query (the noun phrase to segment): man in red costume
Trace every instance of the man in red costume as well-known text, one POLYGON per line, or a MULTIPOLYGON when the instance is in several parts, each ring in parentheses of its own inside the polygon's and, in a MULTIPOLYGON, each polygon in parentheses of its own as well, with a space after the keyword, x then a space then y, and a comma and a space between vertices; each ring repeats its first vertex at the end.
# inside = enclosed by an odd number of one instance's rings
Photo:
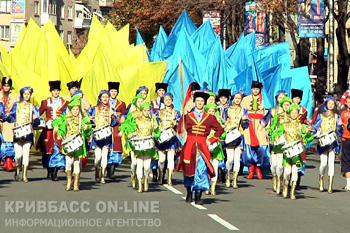
POLYGON ((44 168, 47 168, 47 179, 52 179, 53 181, 57 181, 57 173, 60 167, 64 167, 66 165, 63 162, 64 157, 60 158, 58 157, 62 156, 58 148, 54 148, 55 140, 59 144, 61 143, 56 140, 57 136, 52 127, 52 121, 59 117, 65 110, 69 102, 65 100, 59 96, 61 88, 60 87, 61 81, 50 81, 49 83, 51 95, 48 99, 43 100, 39 109, 39 114, 41 115, 46 114, 46 125, 41 134, 37 143, 36 149, 40 149, 44 153, 42 161, 44 168), (50 167, 50 159, 54 153, 57 157, 55 161, 61 161, 61 163, 51 163, 50 167))
POLYGON ((108 86, 110 94, 110 98, 109 102, 111 107, 116 110, 119 124, 117 126, 113 127, 113 147, 112 147, 108 157, 107 174, 108 178, 113 179, 115 179, 114 173, 115 171, 115 167, 120 165, 122 162, 123 155, 122 154, 123 150, 122 145, 122 141, 120 136, 118 136, 119 132, 119 127, 122 122, 123 124, 123 121, 121 121, 121 117, 126 111, 126 105, 124 102, 117 99, 119 92, 120 83, 118 82, 108 82, 108 86))
POLYGON ((179 131, 181 140, 183 136, 183 132, 185 132, 187 137, 186 142, 180 156, 180 160, 178 164, 178 169, 184 172, 185 177, 184 180, 184 185, 187 189, 187 193, 186 202, 192 202, 192 192, 195 192, 195 204, 204 204, 201 199, 202 191, 206 191, 209 190, 209 179, 215 176, 214 168, 210 162, 211 156, 208 146, 209 145, 219 140, 219 138, 224 131, 220 124, 215 117, 204 112, 204 106, 209 96, 209 94, 201 92, 195 92, 193 98, 195 107, 194 111, 183 116, 180 121, 178 129, 179 131), (207 137, 210 133, 212 129, 216 132, 213 137, 207 141, 207 137))

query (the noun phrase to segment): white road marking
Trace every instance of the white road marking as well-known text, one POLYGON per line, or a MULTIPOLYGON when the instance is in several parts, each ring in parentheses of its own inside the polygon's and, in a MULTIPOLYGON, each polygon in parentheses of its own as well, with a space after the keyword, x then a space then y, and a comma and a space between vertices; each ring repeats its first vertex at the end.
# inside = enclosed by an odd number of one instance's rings
MULTIPOLYGON (((203 210, 207 210, 207 208, 201 205, 198 205, 194 203, 196 202, 191 202, 191 205, 198 209, 203 210)), ((181 198, 185 200, 186 198, 187 197, 183 197, 181 198)))
POLYGON ((203 210, 207 210, 207 208, 202 205, 198 205, 193 202, 192 201, 191 205, 198 209, 203 210))
POLYGON ((223 219, 218 216, 219 215, 213 214, 208 214, 208 216, 225 227, 230 230, 235 231, 239 231, 239 229, 223 219))
POLYGON ((173 187, 166 184, 164 184, 164 188, 165 187, 169 190, 176 194, 180 195, 184 194, 183 193, 173 187))

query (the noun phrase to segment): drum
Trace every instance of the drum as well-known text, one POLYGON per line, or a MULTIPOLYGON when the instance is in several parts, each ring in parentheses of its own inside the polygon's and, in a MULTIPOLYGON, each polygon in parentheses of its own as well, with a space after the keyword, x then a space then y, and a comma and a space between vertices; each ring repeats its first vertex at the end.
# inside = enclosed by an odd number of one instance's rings
POLYGON ((240 143, 241 135, 241 133, 240 133, 238 128, 234 128, 232 129, 231 130, 227 132, 226 136, 225 141, 226 144, 230 144, 230 143, 239 141, 238 145, 240 143))
POLYGON ((214 151, 215 149, 219 147, 220 143, 221 142, 217 141, 213 143, 208 146, 210 152, 214 151))
POLYGON ((140 151, 138 152, 143 152, 148 150, 156 148, 155 147, 155 145, 153 137, 149 136, 150 137, 134 138, 130 139, 130 143, 132 147, 135 151, 135 152, 140 151))
POLYGON ((300 155, 304 150, 304 149, 303 145, 301 141, 295 141, 297 142, 288 143, 282 147, 283 153, 287 158, 292 158, 300 155))
POLYGON ((323 147, 329 146, 333 144, 337 139, 337 137, 336 133, 332 131, 333 132, 330 132, 323 134, 318 137, 319 139, 320 146, 323 147))
POLYGON ((83 138, 82 138, 80 134, 75 134, 67 138, 62 141, 62 146, 65 151, 69 154, 79 150, 84 144, 83 138))
POLYGON ((157 139, 157 142, 160 144, 166 143, 167 142, 174 138, 176 136, 175 133, 174 129, 172 128, 168 128, 162 131, 161 132, 159 139, 157 139))
POLYGON ((14 135, 16 139, 24 138, 33 133, 33 129, 31 123, 28 123, 26 124, 14 127, 13 129, 14 135))
POLYGON ((105 125, 107 126, 100 127, 93 130, 93 134, 94 138, 96 141, 100 141, 109 137, 112 136, 112 129, 109 125, 105 125))

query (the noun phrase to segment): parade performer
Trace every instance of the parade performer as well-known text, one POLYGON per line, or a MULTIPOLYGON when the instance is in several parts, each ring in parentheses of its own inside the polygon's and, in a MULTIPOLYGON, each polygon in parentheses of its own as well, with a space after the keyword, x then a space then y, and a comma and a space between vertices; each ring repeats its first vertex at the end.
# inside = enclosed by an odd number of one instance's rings
POLYGON ((340 102, 342 106, 343 107, 347 107, 345 106, 346 102, 346 99, 349 95, 350 97, 350 82, 348 82, 347 85, 347 89, 343 94, 341 97, 340 102))
MULTIPOLYGON (((218 174, 219 165, 219 161, 224 161, 225 157, 221 143, 218 141, 219 142, 213 144, 209 146, 209 148, 211 155, 211 163, 214 169, 214 174, 218 174)), ((216 117, 219 123, 220 123, 221 119, 220 116, 217 116, 217 112, 218 108, 216 104, 214 103, 208 103, 208 104, 204 106, 204 111, 210 115, 212 115, 216 117)), ((211 195, 216 195, 216 185, 218 176, 217 175, 211 178, 210 191, 211 195)), ((215 131, 211 130, 210 134, 208 135, 207 140, 210 140, 215 135, 215 131)), ((206 194, 209 194, 209 191, 206 191, 206 194)))
POLYGON ((108 158, 107 172, 107 176, 111 179, 115 179, 114 172, 115 172, 115 168, 121 164, 122 162, 123 156, 122 151, 123 153, 122 141, 121 137, 117 134, 119 134, 119 127, 122 122, 121 121, 121 117, 126 111, 126 106, 124 102, 117 99, 119 92, 120 83, 118 82, 108 82, 108 86, 110 94, 110 98, 109 102, 111 107, 115 109, 118 119, 119 124, 113 127, 113 143, 108 158))
POLYGON ((248 111, 242 108, 241 104, 243 96, 243 92, 239 90, 233 93, 233 102, 234 100, 233 106, 229 106, 227 110, 227 116, 225 117, 227 120, 225 124, 225 132, 227 133, 233 130, 237 129, 241 135, 236 138, 232 138, 232 141, 227 141, 226 148, 227 157, 226 166, 227 171, 226 176, 226 187, 230 187, 230 175, 232 168, 234 162, 233 173, 233 180, 232 185, 234 189, 238 188, 237 182, 238 176, 240 169, 240 159, 242 151, 244 148, 244 143, 243 130, 249 127, 248 115, 248 111))
MULTIPOLYGON (((68 89, 70 93, 70 94, 65 97, 64 99, 69 102, 70 102, 70 100, 77 91, 80 90, 80 86, 82 81, 82 79, 79 81, 72 81, 68 83, 67 84, 68 89)), ((82 108, 84 112, 90 109, 91 106, 89 102, 87 97, 84 95, 82 95, 81 104, 82 104, 82 108)))
POLYGON ((200 85, 196 82, 192 82, 188 88, 184 102, 183 107, 183 114, 186 114, 193 111, 194 105, 193 95, 200 90, 200 85))
POLYGON ((172 133, 172 137, 167 138, 163 141, 157 141, 156 146, 158 150, 159 160, 159 178, 158 180, 159 184, 163 184, 163 177, 165 166, 165 161, 167 161, 167 165, 168 177, 167 182, 170 187, 172 184, 172 180, 174 165, 175 152, 177 152, 179 148, 179 142, 175 134, 176 129, 181 116, 180 111, 174 110, 172 102, 173 100, 173 95, 170 93, 165 93, 162 97, 160 103, 165 106, 163 109, 161 109, 156 113, 159 126, 161 132, 170 130, 172 133))
POLYGON ((334 166, 335 154, 340 152, 339 142, 338 144, 337 136, 341 136, 341 132, 339 130, 339 126, 342 125, 340 115, 335 113, 336 109, 335 108, 336 100, 332 97, 328 97, 325 102, 326 112, 319 113, 312 127, 315 131, 319 131, 320 134, 319 139, 319 143, 317 146, 317 151, 321 161, 319 171, 319 189, 322 193, 324 189, 323 179, 325 170, 328 162, 328 193, 332 194, 333 190, 334 166), (331 134, 332 141, 326 141, 323 144, 323 137, 327 135, 327 134, 331 134))
MULTIPOLYGON (((284 90, 280 90, 276 93, 275 97, 277 104, 277 106, 273 108, 269 111, 269 114, 265 115, 265 117, 260 122, 264 128, 266 126, 268 131, 272 123, 273 117, 274 119, 275 115, 280 114, 284 112, 282 107, 280 106, 280 102, 283 98, 287 96, 284 90)), ((279 187, 278 189, 280 193, 280 185, 282 180, 281 176, 278 180, 276 172, 276 167, 271 165, 270 169, 272 174, 272 181, 273 191, 276 192, 277 188, 277 182, 279 182, 279 187)), ((277 158, 276 155, 271 155, 270 158, 270 164, 274 163, 273 162, 272 159, 273 157, 277 158)), ((272 150, 273 146, 273 142, 269 141, 270 151, 272 150)), ((275 158, 274 160, 276 162, 277 162, 275 158)), ((270 135, 271 137, 271 133, 269 133, 270 135)), ((282 167, 282 171, 283 173, 283 169, 282 167)), ((282 176, 282 172, 280 175, 282 176)), ((283 159, 283 156, 282 158, 279 159, 283 159)), ((283 163, 278 163, 281 164, 283 163)))
POLYGON ((62 153, 66 154, 66 168, 67 182, 66 191, 70 191, 72 183, 72 167, 73 165, 74 181, 74 191, 79 191, 79 185, 81 169, 81 159, 86 157, 87 153, 85 143, 85 139, 91 135, 92 131, 92 126, 88 114, 83 112, 81 105, 81 95, 76 95, 71 98, 66 113, 60 115, 60 117, 54 120, 52 124, 54 128, 58 127, 57 138, 59 140, 63 139, 62 146, 66 142, 76 144, 74 139, 81 136, 82 145, 75 150, 71 152, 65 151, 64 147, 62 153))
POLYGON ((266 134, 265 128, 260 125, 260 120, 263 119, 267 112, 264 107, 261 91, 262 87, 262 83, 257 81, 253 81, 251 86, 252 90, 252 94, 243 98, 241 106, 248 111, 249 124, 249 128, 244 130, 244 137, 246 148, 243 153, 242 160, 244 165, 248 166, 249 174, 247 178, 253 180, 255 167, 256 167, 256 173, 258 179, 262 179, 261 166, 268 164, 267 147, 268 144, 266 134))
MULTIPOLYGON (((217 183, 217 179, 218 179, 223 182, 225 182, 225 174, 227 169, 226 168, 225 160, 219 160, 219 163, 218 168, 216 173, 217 175, 217 177, 215 177, 217 183)), ((207 104, 213 103, 217 106, 220 106, 220 101, 216 101, 220 98, 214 93, 209 91, 207 93, 210 95, 207 101, 207 104), (219 102, 218 104, 216 103, 219 102)), ((220 115, 220 113, 218 109, 217 108, 215 115, 217 118, 220 124, 223 125, 220 115)), ((225 111, 226 113, 228 112, 226 111, 225 111)), ((222 148, 225 149, 227 148, 222 148)), ((225 154, 225 151, 224 152, 225 154)))
MULTIPOLYGON (((141 113, 142 114, 132 119, 125 127, 124 131, 128 138, 134 141, 141 140, 149 142, 154 140, 153 138, 157 139, 160 135, 160 133, 157 121, 150 113, 151 111, 151 102, 143 102, 140 107, 141 113)), ((136 171, 138 180, 138 192, 140 193, 144 191, 147 192, 149 188, 148 181, 149 176, 151 169, 151 160, 156 156, 156 152, 154 146, 149 146, 149 148, 144 148, 140 150, 135 147, 133 147, 137 163, 136 171), (144 184, 144 188, 143 190, 142 184, 144 184)))
POLYGON ((95 179, 97 183, 105 184, 105 175, 107 166, 108 158, 109 151, 112 146, 112 130, 110 131, 111 135, 107 135, 108 131, 109 130, 105 128, 118 126, 118 120, 117 115, 114 108, 112 108, 109 102, 110 94, 108 90, 102 90, 98 97, 98 101, 96 106, 92 107, 90 114, 91 119, 95 122, 96 128, 94 132, 92 140, 91 147, 95 149, 95 159, 94 163, 95 167, 95 179), (100 134, 105 131, 107 133, 100 134))
POLYGON ((280 90, 276 93, 275 97, 277 104, 277 106, 271 109, 272 118, 273 120, 273 117, 277 114, 282 112, 283 110, 283 109, 280 105, 280 101, 285 97, 287 97, 287 95, 285 91, 284 90, 280 90))
POLYGON ((43 160, 42 158, 43 167, 47 169, 47 178, 57 182, 57 176, 58 170, 65 167, 65 157, 61 154, 60 150, 61 145, 57 146, 54 142, 57 141, 57 131, 58 130, 54 131, 52 125, 52 121, 59 117, 65 110, 68 104, 68 102, 60 97, 59 96, 61 88, 60 87, 61 81, 50 81, 49 83, 51 95, 48 99, 42 101, 39 110, 40 115, 46 114, 46 125, 41 134, 38 140, 37 144, 36 149, 40 149, 43 154, 43 160))
POLYGON ((344 189, 348 191, 350 190, 350 96, 345 97, 345 103, 346 109, 342 112, 341 117, 343 129, 342 142, 342 147, 341 166, 341 173, 345 173, 346 185, 344 189))
POLYGON ((187 190, 186 202, 192 202, 192 192, 195 192, 195 204, 203 204, 203 200, 201 199, 202 191, 206 191, 209 190, 209 179, 215 176, 214 168, 210 162, 211 157, 208 145, 218 141, 221 135, 224 131, 220 124, 215 117, 204 112, 204 106, 206 101, 209 97, 209 94, 200 92, 195 92, 193 98, 195 106, 195 111, 182 116, 178 128, 180 140, 184 137, 183 133, 187 134, 186 142, 180 156, 178 164, 178 170, 183 171, 185 176, 184 181, 184 185, 187 190), (213 128, 215 132, 214 136, 209 141, 207 138, 213 128))
POLYGON ((299 89, 291 89, 292 99, 293 103, 298 104, 299 106, 299 117, 298 115, 299 120, 302 124, 306 124, 308 123, 307 118, 307 109, 303 106, 300 105, 302 99, 303 93, 303 91, 299 89))
MULTIPOLYGON (((143 102, 144 102, 145 96, 141 94, 137 94, 133 99, 131 108, 130 106, 129 109, 127 116, 122 117, 126 120, 120 125, 119 130, 119 136, 122 136, 123 134, 127 136, 128 135, 128 131, 127 130, 129 126, 134 120, 135 119, 142 115, 141 109, 140 108, 143 102)), ((136 188, 136 166, 137 164, 134 151, 130 151, 131 163, 131 178, 132 188, 136 188)), ((128 141, 128 146, 130 149, 130 144, 128 141)))
MULTIPOLYGON (((308 119, 307 118, 307 109, 303 106, 300 104, 302 99, 303 93, 303 91, 299 89, 291 89, 291 91, 293 103, 297 104, 300 106, 299 109, 299 116, 298 116, 300 123, 305 124, 309 123, 308 119)), ((297 190, 301 188, 300 187, 301 177, 305 174, 306 162, 306 152, 305 150, 302 154, 302 157, 304 165, 302 168, 298 168, 298 175, 297 190)), ((307 147, 308 149, 308 144, 307 147)))
MULTIPOLYGON (((141 86, 137 89, 136 94, 136 96, 141 95, 143 96, 143 100, 145 100, 147 97, 149 89, 145 86, 141 86)), ((133 110, 131 109, 135 110, 135 107, 133 103, 134 102, 134 98, 133 101, 133 102, 129 104, 125 112, 121 117, 121 121, 124 122, 128 115, 130 116, 133 114, 129 115, 129 111, 133 110)))
POLYGON ((278 141, 283 135, 286 140, 286 145, 284 146, 284 150, 290 145, 295 145, 300 150, 294 155, 284 152, 283 159, 284 172, 283 177, 284 175, 283 197, 287 198, 288 193, 290 177, 291 175, 292 182, 290 194, 290 199, 296 199, 295 194, 295 190, 298 177, 297 173, 298 171, 298 167, 304 166, 302 161, 301 154, 304 149, 303 142, 307 143, 313 140, 314 136, 311 132, 311 126, 307 127, 299 122, 298 116, 299 112, 299 106, 296 104, 292 104, 289 108, 287 112, 290 116, 289 120, 280 123, 277 130, 273 131, 271 135, 272 141, 278 141))
MULTIPOLYGON (((273 185, 273 189, 278 196, 280 193, 281 186, 283 171, 283 153, 282 148, 285 144, 285 139, 284 134, 280 136, 277 141, 272 141, 272 145, 273 145, 270 156, 270 167, 273 179, 272 180, 273 185)), ((292 103, 292 99, 288 97, 283 97, 283 99, 279 101, 279 106, 281 107, 281 111, 276 112, 273 118, 271 125, 269 129, 269 135, 271 136, 279 127, 279 125, 289 121, 290 116, 287 112, 292 103)))
POLYGON ((229 105, 228 104, 228 100, 230 99, 231 95, 231 90, 229 89, 219 89, 219 93, 218 91, 220 103, 218 110, 219 108, 220 117, 223 124, 225 124, 227 119, 227 110, 229 105))
MULTIPOLYGON (((155 85, 157 96, 156 101, 155 99, 152 103, 151 114, 153 114, 154 117, 156 117, 155 115, 157 112, 159 110, 165 107, 160 103, 161 98, 167 90, 168 84, 164 83, 155 83, 155 85)), ((162 184, 163 182, 164 176, 165 174, 159 174, 159 176, 158 178, 158 169, 161 170, 158 166, 159 162, 158 160, 152 160, 151 166, 153 178, 153 182, 157 182, 157 178, 158 179, 158 183, 162 184), (161 175, 163 176, 161 177, 160 177, 161 175)))
POLYGON ((33 132, 32 127, 40 124, 40 116, 38 107, 30 103, 30 99, 34 90, 30 87, 25 87, 20 90, 20 101, 16 102, 11 110, 8 120, 10 123, 15 122, 14 133, 15 134, 14 139, 15 143, 14 144, 15 149, 16 167, 15 180, 17 181, 21 180, 20 175, 22 164, 23 166, 23 181, 27 183, 28 181, 27 177, 27 173, 29 162, 29 157, 31 145, 34 143, 33 132), (21 129, 29 129, 25 132, 21 129))
POLYGON ((156 89, 157 97, 152 103, 152 111, 154 114, 159 110, 165 107, 161 105, 161 99, 162 97, 167 91, 168 84, 164 83, 156 83, 155 85, 156 89))
MULTIPOLYGON (((215 93, 211 92, 207 92, 209 95, 209 97, 207 101, 207 104, 214 103, 216 106, 216 97, 215 93)), ((218 110, 217 113, 219 113, 218 110)))
MULTIPOLYGON (((0 142, 2 147, 4 141, 4 140, 3 136, 1 132, 1 128, 3 124, 3 122, 7 120, 7 116, 5 112, 5 107, 3 102, 0 102, 0 142)), ((0 151, 1 155, 0 158, 4 157, 3 156, 3 152, 4 154, 3 148, 1 148, 0 151)), ((12 159, 8 158, 10 159, 10 164, 12 170, 12 159)), ((8 168, 8 163, 9 162, 5 161, 6 165, 6 168, 8 168)))
MULTIPOLYGON (((13 131, 14 123, 9 123, 4 120, 1 124, 1 131, 3 138, 1 142, 1 159, 4 163, 4 167, 7 171, 11 171, 14 166, 16 166, 15 159, 14 140, 14 136, 13 131)), ((5 115, 3 119, 10 116, 10 112, 15 102, 19 101, 19 96, 13 93, 12 92, 12 79, 8 77, 3 77, 2 80, 1 85, 0 98, 0 102, 4 104, 6 117, 5 115)))

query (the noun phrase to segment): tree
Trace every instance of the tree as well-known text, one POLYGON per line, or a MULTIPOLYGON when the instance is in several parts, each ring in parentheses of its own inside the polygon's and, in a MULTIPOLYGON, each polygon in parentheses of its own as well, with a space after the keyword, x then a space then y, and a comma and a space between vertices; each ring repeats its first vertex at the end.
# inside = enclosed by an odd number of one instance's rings
POLYGON ((350 17, 350 12, 348 12, 348 4, 349 4, 348 0, 338 0, 334 2, 336 3, 337 12, 334 12, 334 17, 337 22, 338 26, 336 29, 336 36, 338 44, 339 52, 337 59, 338 65, 338 82, 336 87, 336 91, 341 94, 347 89, 347 85, 349 69, 350 61, 350 55, 348 51, 347 37, 350 38, 350 29, 346 27, 346 23, 350 17))
POLYGON ((136 37, 135 27, 137 27, 142 34, 143 38, 147 46, 151 47, 155 35, 157 35, 159 29, 159 25, 162 25, 167 33, 169 33, 183 10, 185 9, 195 24, 199 27, 202 23, 202 14, 203 10, 212 10, 221 11, 226 14, 222 21, 227 24, 227 37, 229 45, 237 41, 244 28, 244 6, 245 0, 199 0, 195 1, 181 0, 120 0, 113 5, 113 9, 109 14, 109 20, 119 29, 128 23, 130 23, 131 33, 130 31, 132 43, 136 37))
POLYGON ((285 41, 285 36, 286 32, 289 32, 295 52, 294 67, 307 66, 309 65, 309 60, 310 46, 309 40, 302 38, 298 39, 298 26, 296 22, 297 10, 297 0, 259 0, 262 5, 262 10, 267 14, 272 14, 272 24, 278 26, 279 30, 280 37, 280 41, 285 41))
POLYGON ((88 41, 88 30, 83 30, 78 33, 77 34, 72 41, 71 48, 72 52, 76 58, 77 57, 78 57, 80 53, 84 48, 88 41))

